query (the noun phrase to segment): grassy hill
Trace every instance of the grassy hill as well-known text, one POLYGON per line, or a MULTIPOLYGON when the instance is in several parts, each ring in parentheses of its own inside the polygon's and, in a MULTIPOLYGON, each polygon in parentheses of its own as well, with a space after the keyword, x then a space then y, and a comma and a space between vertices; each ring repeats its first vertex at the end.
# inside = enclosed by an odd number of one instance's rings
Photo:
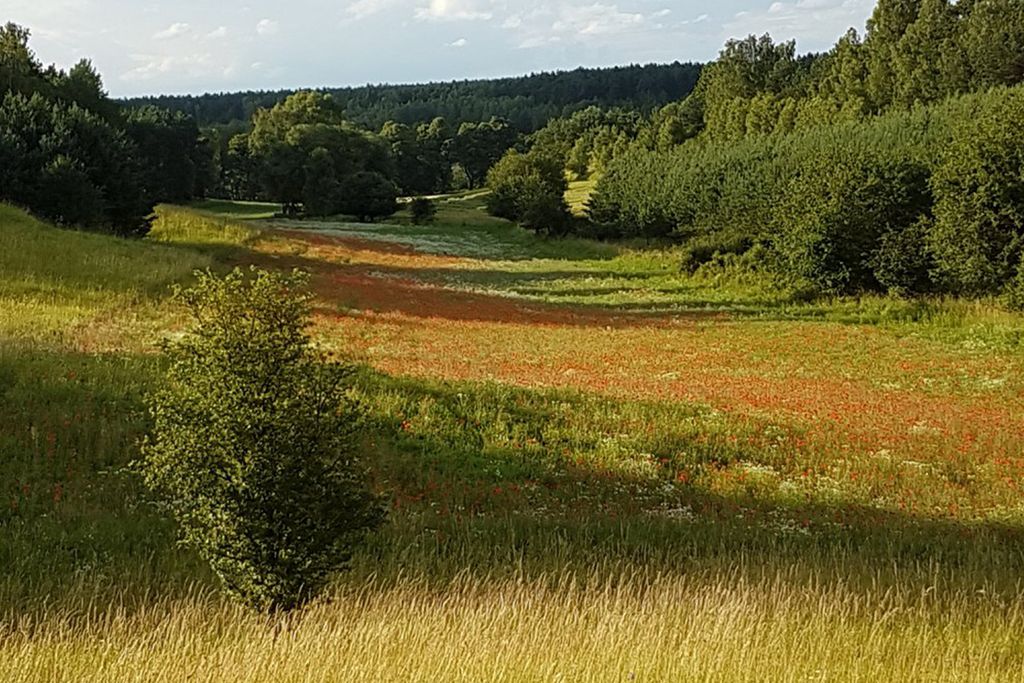
POLYGON ((436 227, 262 221, 265 206, 162 207, 151 238, 135 242, 57 229, 9 207, 0 208, 0 635, 0 679, 7 681, 430 680, 1016 680, 1024 670, 1023 623, 1024 522, 1019 485, 1024 439, 1024 364, 1019 349, 1023 319, 977 303, 844 300, 804 303, 725 266, 695 275, 679 273, 677 253, 538 239, 509 224, 482 219, 471 201, 445 208, 436 227), (207 570, 175 541, 174 529, 151 504, 130 467, 148 427, 143 396, 158 384, 162 363, 156 343, 183 322, 167 293, 195 269, 248 264, 310 271, 318 310, 311 332, 320 343, 350 353, 361 365, 352 389, 366 408, 374 484, 390 501, 390 521, 331 590, 329 599, 285 620, 254 616, 225 601, 207 570))

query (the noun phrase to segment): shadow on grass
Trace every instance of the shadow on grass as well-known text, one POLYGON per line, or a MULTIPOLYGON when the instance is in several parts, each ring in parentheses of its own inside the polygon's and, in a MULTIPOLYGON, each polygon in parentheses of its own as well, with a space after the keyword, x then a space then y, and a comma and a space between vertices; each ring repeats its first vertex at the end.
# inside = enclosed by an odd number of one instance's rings
POLYGON ((560 391, 536 392, 494 385, 426 383, 369 373, 360 380, 371 402, 389 409, 372 414, 378 449, 377 478, 392 494, 394 523, 361 560, 363 570, 383 574, 422 574, 442 581, 463 570, 490 577, 517 572, 538 576, 564 572, 625 574, 630 568, 672 574, 696 565, 716 567, 727 574, 732 566, 793 565, 817 567, 836 580, 867 586, 881 573, 940 570, 948 580, 977 587, 995 585, 1008 596, 1015 596, 1024 566, 1024 527, 1016 524, 931 517, 875 507, 853 500, 824 503, 756 491, 727 495, 710 490, 699 478, 679 485, 677 472, 692 472, 701 465, 760 461, 765 454, 754 447, 738 447, 725 439, 705 441, 705 427, 635 439, 617 468, 602 459, 610 434, 651 423, 667 431, 702 413, 700 408, 650 403, 630 403, 560 391), (645 465, 644 473, 630 473, 630 465, 645 465))
MULTIPOLYGON (((277 268, 296 268, 313 274, 313 286, 319 298, 317 313, 324 316, 347 315, 353 309, 386 314, 396 314, 415 319, 439 319, 467 322, 505 323, 527 325, 557 325, 604 328, 645 327, 722 317, 723 313, 716 310, 678 310, 669 315, 659 309, 645 311, 640 308, 584 305, 570 306, 454 288, 440 283, 463 272, 456 269, 413 269, 372 264, 344 264, 295 255, 269 255, 250 252, 241 255, 238 263, 277 268)), ((561 270, 538 273, 539 278, 558 279, 567 274, 561 270)), ((485 277, 502 278, 509 274, 504 271, 486 271, 485 277)))
MULTIPOLYGON (((376 487, 391 500, 391 521, 356 558, 350 582, 417 577, 442 589, 453 578, 467 573, 484 581, 579 574, 625 580, 637 573, 684 574, 698 570, 731 577, 737 568, 755 574, 761 570, 838 582, 865 595, 885 589, 887 580, 930 582, 938 575, 946 586, 1016 599, 1024 566, 1024 527, 1008 523, 959 521, 885 510, 848 500, 825 504, 757 492, 727 495, 708 489, 699 477, 681 485, 677 473, 760 460, 767 454, 745 443, 744 430, 763 431, 763 425, 704 422, 701 406, 621 401, 569 391, 532 391, 493 384, 441 383, 394 378, 363 367, 354 387, 367 409, 367 451, 376 487)), ((25 351, 0 356, 3 381, 1 421, 6 433, 44 434, 37 443, 29 438, 2 440, 7 476, 22 484, 50 486, 74 467, 64 500, 0 518, 0 615, 44 614, 89 593, 93 610, 145 607, 154 597, 184 595, 198 586, 213 587, 213 578, 192 552, 175 547, 173 526, 159 515, 126 466, 148 424, 140 415, 142 394, 158 381, 159 360, 25 351), (46 429, 54 431, 55 454, 48 461, 46 429)))

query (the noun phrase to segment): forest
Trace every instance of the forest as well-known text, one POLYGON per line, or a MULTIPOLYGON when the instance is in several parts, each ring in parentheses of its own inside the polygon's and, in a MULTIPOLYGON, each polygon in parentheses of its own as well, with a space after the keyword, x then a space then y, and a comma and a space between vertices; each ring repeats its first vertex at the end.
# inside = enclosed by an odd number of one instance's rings
MULTIPOLYGON (((352 122, 369 129, 379 130, 388 120, 411 126, 443 117, 452 126, 489 120, 495 117, 505 119, 520 132, 529 133, 541 128, 551 119, 566 116, 589 106, 634 108, 647 112, 688 95, 697 82, 701 67, 698 63, 633 65, 601 69, 581 68, 570 71, 533 74, 511 78, 403 85, 371 85, 347 88, 324 88, 319 92, 331 95, 352 122)), ((129 107, 152 105, 189 115, 201 126, 228 126, 249 121, 257 109, 268 109, 288 98, 294 91, 207 94, 196 96, 161 96, 126 100, 129 107)))
POLYGON ((795 287, 827 294, 879 291, 908 295, 953 293, 971 296, 1001 294, 1014 306, 1024 298, 1020 172, 1021 84, 1024 80, 1024 8, 1012 0, 881 0, 862 35, 852 28, 827 53, 799 55, 794 42, 777 43, 768 35, 730 40, 712 64, 589 70, 490 81, 137 101, 126 107, 105 97, 99 76, 86 61, 65 72, 40 66, 29 49, 27 31, 11 24, 2 33, 7 76, 0 122, 4 196, 65 224, 105 224, 124 234, 142 233, 153 204, 204 196, 278 202, 288 215, 352 215, 369 222, 397 211, 397 198, 488 186, 491 212, 549 236, 573 234, 604 239, 659 239, 686 244, 685 269, 728 261, 773 271, 795 287), (596 184, 584 218, 571 216, 563 197, 573 178, 596 184), (490 105, 504 98, 529 102, 532 110, 490 105), (416 105, 436 100, 464 107, 456 112, 416 105))
POLYGON ((729 262, 772 271, 813 293, 848 294, 875 291, 909 295, 949 293, 971 296, 1002 294, 1014 307, 1024 304, 1022 160, 1024 156, 1024 5, 1016 1, 880 0, 862 37, 853 28, 826 54, 799 56, 794 43, 776 43, 767 35, 730 41, 687 98, 662 108, 638 126, 618 123, 602 143, 559 120, 537 134, 524 162, 538 179, 524 187, 522 167, 512 174, 504 172, 518 157, 514 151, 493 170, 494 198, 510 193, 519 197, 520 210, 498 212, 530 222, 524 211, 535 195, 547 206, 564 191, 564 178, 552 169, 552 155, 575 177, 597 177, 587 221, 546 221, 566 232, 609 238, 665 239, 686 244, 685 268, 729 262))

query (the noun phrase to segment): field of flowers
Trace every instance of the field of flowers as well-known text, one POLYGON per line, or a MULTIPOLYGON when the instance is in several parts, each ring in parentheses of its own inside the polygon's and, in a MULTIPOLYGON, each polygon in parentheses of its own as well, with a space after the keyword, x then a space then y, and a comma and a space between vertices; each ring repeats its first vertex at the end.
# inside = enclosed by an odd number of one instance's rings
POLYGON ((81 244, 57 269, 44 256, 57 240, 80 238, 0 213, 0 301, 0 454, 0 677, 4 680, 589 680, 1019 680, 1023 677, 1024 575, 1024 320, 984 303, 876 299, 804 302, 755 272, 680 273, 671 250, 632 250, 582 241, 547 242, 483 216, 472 201, 443 206, 438 226, 236 222, 247 212, 262 220, 264 208, 209 205, 198 211, 165 207, 150 242, 120 253, 104 242, 81 244), (166 302, 167 287, 195 269, 245 264, 310 270, 318 299, 313 335, 362 364, 353 388, 366 408, 374 485, 391 500, 390 520, 323 604, 282 624, 246 615, 217 596, 205 568, 173 543, 174 533, 143 495, 130 466, 147 426, 142 400, 161 368, 156 343, 177 328, 180 314, 166 302), (58 326, 69 300, 77 307, 72 325, 58 326))

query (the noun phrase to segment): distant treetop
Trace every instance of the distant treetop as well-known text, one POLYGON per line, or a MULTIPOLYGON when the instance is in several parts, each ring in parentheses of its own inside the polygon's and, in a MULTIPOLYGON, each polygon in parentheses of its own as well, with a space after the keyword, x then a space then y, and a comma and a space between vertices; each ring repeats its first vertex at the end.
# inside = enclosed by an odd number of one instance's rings
MULTIPOLYGON (((331 95, 348 120, 377 131, 388 121, 408 124, 425 123, 441 116, 457 128, 461 123, 485 121, 495 117, 503 118, 520 131, 529 133, 543 127, 549 120, 569 114, 592 105, 629 108, 647 112, 686 97, 693 89, 700 75, 702 65, 676 62, 671 64, 636 65, 608 68, 589 68, 496 79, 469 80, 409 85, 371 85, 343 88, 325 88, 320 91, 331 95)), ((155 105, 192 116, 201 127, 250 120, 256 109, 272 107, 296 91, 287 90, 137 98, 126 101, 129 106, 155 105)))

